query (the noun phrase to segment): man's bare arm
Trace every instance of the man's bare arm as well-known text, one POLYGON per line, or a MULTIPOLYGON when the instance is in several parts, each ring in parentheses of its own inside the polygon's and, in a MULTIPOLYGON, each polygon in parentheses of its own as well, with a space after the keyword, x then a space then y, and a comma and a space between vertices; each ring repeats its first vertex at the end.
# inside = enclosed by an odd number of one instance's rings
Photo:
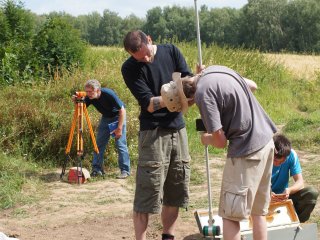
POLYGON ((226 138, 223 130, 221 129, 218 130, 212 133, 206 133, 202 134, 201 139, 202 144, 205 145, 211 145, 218 148, 222 148, 226 147, 227 143, 227 139, 226 138))
POLYGON ((254 81, 243 77, 243 78, 246 82, 252 92, 254 92, 258 87, 256 83, 254 81))

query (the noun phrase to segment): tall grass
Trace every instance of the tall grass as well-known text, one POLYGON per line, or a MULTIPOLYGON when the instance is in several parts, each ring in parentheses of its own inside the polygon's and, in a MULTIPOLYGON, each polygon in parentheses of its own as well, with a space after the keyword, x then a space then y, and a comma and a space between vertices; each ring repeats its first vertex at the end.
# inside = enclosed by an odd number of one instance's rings
MULTIPOLYGON (((83 86, 86 80, 94 78, 100 80, 103 86, 114 89, 126 105, 127 111, 127 134, 128 144, 132 165, 136 165, 137 157, 137 140, 139 125, 138 117, 139 113, 139 107, 136 101, 124 83, 120 69, 128 55, 122 48, 110 47, 92 47, 88 53, 86 67, 82 70, 77 70, 71 75, 66 72, 60 78, 45 84, 23 85, 6 87, 0 91, 0 97, 4 100, 0 102, 0 150, 8 156, 23 156, 21 163, 26 160, 32 161, 43 166, 60 167, 66 158, 65 151, 74 110, 74 106, 71 100, 71 95, 78 90, 83 90, 83 86)), ((203 63, 207 66, 216 64, 230 67, 242 75, 255 81, 259 87, 255 94, 260 103, 276 124, 280 126, 284 125, 283 129, 293 141, 294 146, 299 148, 318 149, 320 140, 320 132, 319 128, 320 116, 319 110, 320 102, 318 95, 320 88, 320 77, 312 82, 297 78, 282 65, 271 61, 257 51, 249 52, 243 49, 221 48, 214 46, 203 46, 203 63)), ((194 159, 199 155, 203 156, 203 148, 199 140, 199 136, 195 128, 195 120, 200 116, 197 108, 193 105, 185 116, 189 139, 190 153, 194 159)), ((193 72, 197 62, 197 48, 195 43, 177 43, 193 72)), ((83 163, 90 170, 93 148, 88 130, 85 122, 84 137, 85 158, 83 163)), ((105 156, 107 160, 105 166, 108 170, 117 167, 117 155, 112 141, 108 146, 105 156)), ((95 132, 101 115, 92 107, 88 107, 89 115, 95 132)), ((68 162, 68 166, 76 162, 75 142, 74 138, 71 152, 72 162, 68 162)), ((224 150, 211 149, 209 150, 216 154, 222 154, 224 150)), ((4 168, 6 162, 0 161, 0 168, 4 168)), ((1 160, 5 155, 0 155, 1 160)))
POLYGON ((16 202, 25 202, 33 198, 32 194, 32 190, 27 194, 21 196, 20 192, 27 188, 31 189, 34 183, 30 179, 35 175, 38 170, 35 164, 27 162, 21 157, 6 156, 6 155, 0 152, 0 208, 4 209, 12 207, 16 202))
MULTIPOLYGON (((133 161, 137 156, 136 149, 137 141, 139 105, 125 85, 121 75, 120 67, 128 55, 122 48, 93 47, 87 55, 87 63, 85 69, 76 71, 73 75, 63 74, 63 77, 47 84, 40 84, 29 86, 12 86, 4 88, 0 93, 1 98, 6 100, 0 103, 1 110, 0 117, 0 148, 7 153, 14 153, 26 156, 31 159, 48 164, 59 165, 64 160, 65 148, 69 133, 74 107, 71 101, 71 95, 78 90, 83 90, 83 86, 86 80, 92 78, 100 80, 103 86, 114 89, 126 105, 128 116, 128 143, 133 161)), ((295 121, 308 122, 308 128, 312 134, 307 134, 302 138, 298 134, 292 139, 299 143, 299 147, 318 145, 319 131, 315 131, 319 120, 319 114, 320 98, 315 97, 320 88, 319 81, 305 81, 301 79, 297 79, 282 66, 265 58, 265 56, 255 51, 249 52, 242 49, 224 48, 213 46, 207 47, 203 45, 203 63, 208 66, 216 64, 230 67, 242 75, 255 81, 258 85, 258 90, 254 93, 260 103, 277 125, 285 125, 284 130, 291 134, 299 132, 291 130, 296 125, 295 121)), ((200 116, 196 107, 192 107, 185 116, 190 142, 191 152, 198 153, 203 150, 199 144, 199 137, 195 129, 195 119, 200 116)), ((190 67, 194 70, 197 62, 197 49, 195 44, 177 43, 185 57, 190 67)), ((89 166, 93 149, 89 134, 85 130, 85 141, 87 165, 89 166)), ((116 154, 111 143, 106 154, 111 167, 116 165, 116 154)), ((95 131, 100 117, 93 107, 89 107, 89 115, 95 131)))

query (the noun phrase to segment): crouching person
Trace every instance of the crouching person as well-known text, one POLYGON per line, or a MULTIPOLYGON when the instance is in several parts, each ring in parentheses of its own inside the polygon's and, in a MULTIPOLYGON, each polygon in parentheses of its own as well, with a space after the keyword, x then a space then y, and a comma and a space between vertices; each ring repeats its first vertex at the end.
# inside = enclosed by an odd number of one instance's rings
POLYGON ((272 202, 279 202, 283 201, 287 199, 292 199, 295 209, 299 219, 302 223, 307 221, 316 204, 319 193, 318 190, 311 186, 304 187, 304 180, 302 175, 302 171, 298 156, 296 152, 292 149, 290 140, 282 134, 278 134, 274 136, 275 150, 273 167, 272 172, 272 181, 271 179, 272 187, 272 195, 271 193, 272 202), (289 187, 289 179, 290 175, 293 179, 294 183, 289 187))

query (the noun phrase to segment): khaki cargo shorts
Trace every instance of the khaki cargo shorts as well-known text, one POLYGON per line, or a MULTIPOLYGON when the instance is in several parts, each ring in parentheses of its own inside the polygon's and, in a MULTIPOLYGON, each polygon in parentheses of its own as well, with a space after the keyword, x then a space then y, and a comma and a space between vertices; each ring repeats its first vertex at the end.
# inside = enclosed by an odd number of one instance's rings
POLYGON ((139 132, 139 156, 136 177, 136 188, 134 202, 134 211, 144 213, 159 213, 161 209, 161 205, 180 207, 186 208, 189 200, 190 162, 186 129, 176 130, 172 130, 160 128, 153 129, 139 132))
POLYGON ((274 152, 274 144, 272 139, 264 148, 250 155, 240 158, 227 158, 223 174, 220 196, 219 215, 223 218, 235 221, 240 221, 246 219, 250 215, 255 215, 262 216, 267 214, 270 200, 271 182, 271 176, 274 152))

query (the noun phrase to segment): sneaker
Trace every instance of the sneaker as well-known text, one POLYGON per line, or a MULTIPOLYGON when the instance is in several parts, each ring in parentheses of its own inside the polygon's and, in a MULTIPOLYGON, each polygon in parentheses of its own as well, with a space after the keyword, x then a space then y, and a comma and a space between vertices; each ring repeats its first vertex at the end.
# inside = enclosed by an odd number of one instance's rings
POLYGON ((98 170, 99 171, 95 170, 91 173, 91 177, 94 177, 103 176, 104 174, 102 171, 98 170))
POLYGON ((162 234, 162 240, 174 240, 174 236, 170 234, 162 234))
POLYGON ((129 175, 130 177, 130 174, 126 172, 123 172, 115 178, 120 179, 124 179, 128 177, 129 175))

